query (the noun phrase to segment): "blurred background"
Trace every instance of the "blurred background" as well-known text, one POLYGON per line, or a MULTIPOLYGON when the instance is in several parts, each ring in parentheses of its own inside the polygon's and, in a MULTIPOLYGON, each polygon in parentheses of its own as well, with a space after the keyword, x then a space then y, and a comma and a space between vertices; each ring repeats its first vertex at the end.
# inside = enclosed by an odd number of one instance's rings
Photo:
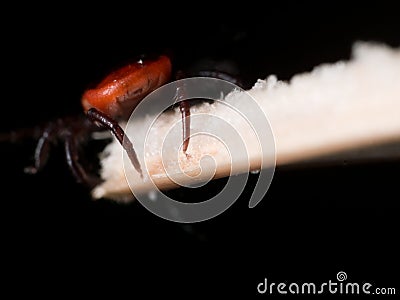
MULTIPOLYGON (((353 281, 370 281, 383 286, 393 286, 398 280, 390 274, 398 257, 399 194, 398 179, 400 160, 358 163, 346 162, 335 166, 277 169, 270 188, 264 200, 254 210, 246 207, 257 177, 253 174, 244 194, 234 205, 217 218, 197 224, 185 225, 168 222, 153 215, 136 202, 124 206, 107 200, 93 201, 85 187, 76 184, 65 163, 62 146, 55 148, 46 168, 34 177, 24 174, 22 169, 31 163, 35 145, 34 140, 15 145, 1 144, 0 153, 3 173, 1 205, 4 216, 3 235, 7 261, 11 263, 9 277, 14 282, 23 277, 29 282, 44 267, 47 275, 61 274, 69 270, 73 274, 69 281, 53 280, 65 289, 85 284, 87 277, 98 276, 106 280, 119 278, 132 293, 154 283, 167 295, 188 292, 214 293, 241 292, 249 296, 256 295, 256 284, 266 277, 277 280, 323 280, 334 279, 338 271, 345 271, 353 281), (122 277, 119 270, 109 273, 103 270, 106 265, 119 266, 130 274, 122 277)), ((352 7, 331 1, 318 6, 285 1, 279 4, 264 3, 262 8, 255 3, 245 3, 243 7, 228 6, 221 10, 208 3, 195 3, 179 6, 138 3, 130 7, 107 4, 103 7, 42 6, 36 5, 5 9, 3 13, 11 16, 11 21, 2 22, 2 42, 3 92, 0 123, 1 133, 22 127, 29 127, 67 115, 82 114, 80 98, 84 90, 112 69, 142 54, 172 53, 176 69, 190 68, 204 60, 232 62, 246 86, 250 86, 258 79, 275 73, 280 80, 288 80, 295 74, 312 70, 313 66, 350 58, 351 45, 357 40, 382 42, 394 47, 400 47, 400 20, 396 9, 382 2, 352 7)), ((197 201, 222 187, 224 179, 209 184, 205 190, 195 193, 197 201)), ((181 188, 170 193, 179 200, 193 197, 193 193, 181 188)))

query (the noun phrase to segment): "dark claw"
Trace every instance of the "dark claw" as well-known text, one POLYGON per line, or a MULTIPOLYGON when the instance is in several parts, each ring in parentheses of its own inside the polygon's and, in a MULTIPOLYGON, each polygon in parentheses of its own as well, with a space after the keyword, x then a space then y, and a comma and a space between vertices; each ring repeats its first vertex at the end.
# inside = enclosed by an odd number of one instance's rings
POLYGON ((132 143, 121 127, 119 126, 118 122, 101 112, 94 108, 90 108, 87 113, 88 118, 93 122, 111 131, 125 150, 132 164, 136 170, 139 174, 141 178, 143 178, 143 174, 139 160, 135 151, 132 143))

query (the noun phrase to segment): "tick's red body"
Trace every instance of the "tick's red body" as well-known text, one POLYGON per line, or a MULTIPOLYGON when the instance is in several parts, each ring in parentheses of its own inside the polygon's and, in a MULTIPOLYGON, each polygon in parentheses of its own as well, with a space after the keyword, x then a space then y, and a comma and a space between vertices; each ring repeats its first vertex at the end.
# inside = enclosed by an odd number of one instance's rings
MULTIPOLYGON (((163 55, 154 60, 138 61, 132 64, 127 65, 111 73, 102 80, 95 88, 87 90, 83 95, 81 101, 86 114, 90 120, 112 131, 127 153, 135 169, 142 175, 140 164, 131 142, 117 122, 116 119, 127 119, 138 104, 145 96, 170 80, 172 66, 169 58, 163 55)), ((182 100, 179 104, 182 115, 183 141, 183 151, 185 154, 188 147, 190 131, 190 108, 188 102, 182 100)))
POLYGON ((125 118, 129 116, 140 101, 149 93, 161 86, 170 80, 172 67, 170 60, 167 56, 160 56, 157 60, 139 61, 125 66, 110 74, 101 81, 94 89, 90 89, 85 92, 82 97, 82 104, 86 113, 91 108, 95 108, 105 114, 113 118, 125 118))

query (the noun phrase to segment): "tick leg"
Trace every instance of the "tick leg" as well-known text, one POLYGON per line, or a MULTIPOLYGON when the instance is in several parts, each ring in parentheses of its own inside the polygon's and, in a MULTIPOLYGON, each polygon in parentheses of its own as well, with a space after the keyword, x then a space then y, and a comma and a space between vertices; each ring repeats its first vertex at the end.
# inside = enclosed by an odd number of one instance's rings
POLYGON ((50 144, 52 140, 54 137, 55 132, 53 124, 49 124, 44 130, 38 142, 35 150, 34 159, 34 165, 30 167, 27 167, 24 169, 25 173, 34 174, 35 174, 42 169, 48 160, 49 155, 50 151, 50 144))
POLYGON ((241 79, 235 76, 224 72, 218 71, 211 71, 203 70, 205 71, 200 71, 196 74, 197 76, 210 77, 224 80, 232 83, 242 88, 244 87, 244 85, 241 79))
MULTIPOLYGON (((188 147, 190 139, 190 104, 188 101, 184 100, 186 96, 186 92, 184 83, 178 86, 175 97, 175 102, 179 102, 179 106, 182 117, 182 130, 183 142, 182 151, 187 155, 186 151, 188 147)), ((176 75, 177 80, 181 79, 185 77, 185 75, 183 71, 178 71, 176 75)))
POLYGON ((111 131, 125 150, 132 164, 141 177, 143 177, 143 175, 140 164, 132 143, 121 127, 119 126, 118 122, 101 112, 94 108, 90 108, 87 113, 88 118, 93 122, 111 131))
POLYGON ((179 106, 182 117, 182 123, 183 141, 183 145, 182 149, 185 155, 189 144, 190 136, 190 103, 187 101, 181 101, 180 103, 179 101, 179 106))
POLYGON ((15 143, 23 141, 28 138, 35 139, 39 139, 43 134, 43 129, 39 127, 34 127, 36 128, 25 128, 13 131, 6 133, 0 133, 0 143, 6 142, 11 143, 15 143))
POLYGON ((101 179, 93 176, 89 176, 85 171, 79 162, 78 149, 76 139, 72 135, 68 135, 65 139, 65 149, 66 159, 67 163, 73 174, 79 183, 83 183, 88 185, 89 187, 93 187, 100 183, 101 179))

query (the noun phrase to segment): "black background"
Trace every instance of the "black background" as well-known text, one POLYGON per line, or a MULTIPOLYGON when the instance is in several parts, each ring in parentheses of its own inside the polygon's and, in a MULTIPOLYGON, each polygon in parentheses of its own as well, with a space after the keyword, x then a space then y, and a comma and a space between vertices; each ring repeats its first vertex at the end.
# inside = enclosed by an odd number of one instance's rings
MULTIPOLYGON (((278 168, 266 197, 255 209, 248 209, 247 205, 255 175, 241 198, 223 214, 212 220, 188 226, 168 222, 153 215, 136 202, 129 205, 120 205, 108 200, 93 201, 87 189, 75 183, 65 164, 61 147, 55 150, 46 168, 34 177, 23 174, 22 169, 30 163, 34 149, 34 141, 16 145, 1 145, 3 238, 4 259, 9 265, 6 274, 17 290, 47 292, 54 286, 58 293, 76 291, 76 287, 88 287, 91 292, 108 287, 127 291, 132 297, 137 291, 161 292, 165 295, 229 294, 242 292, 248 297, 256 295, 256 285, 265 277, 272 281, 334 281, 337 271, 345 271, 354 282, 370 281, 380 287, 391 287, 398 283, 395 265, 398 260, 398 240, 399 198, 398 178, 400 163, 396 161, 286 170, 278 168)), ((244 3, 238 8, 232 3, 222 9, 216 9, 215 3, 198 2, 185 5, 132 3, 128 6, 119 6, 115 3, 87 7, 26 5, 16 8, 5 8, 3 13, 11 18, 2 21, 2 78, 1 131, 30 126, 66 115, 81 114, 80 97, 84 89, 115 67, 140 54, 173 51, 177 68, 184 68, 205 57, 235 61, 246 84, 275 73, 279 79, 289 80, 294 74, 311 70, 315 65, 349 58, 353 41, 359 40, 383 42, 392 46, 400 46, 400 19, 394 8, 382 2, 372 5, 363 3, 353 6, 330 2, 318 6, 286 2, 271 4, 244 3)), ((175 190, 174 194, 179 200, 194 196, 185 190, 175 190)), ((210 190, 217 189, 224 181, 210 183, 210 190)), ((202 193, 195 193, 200 200, 202 193)))

